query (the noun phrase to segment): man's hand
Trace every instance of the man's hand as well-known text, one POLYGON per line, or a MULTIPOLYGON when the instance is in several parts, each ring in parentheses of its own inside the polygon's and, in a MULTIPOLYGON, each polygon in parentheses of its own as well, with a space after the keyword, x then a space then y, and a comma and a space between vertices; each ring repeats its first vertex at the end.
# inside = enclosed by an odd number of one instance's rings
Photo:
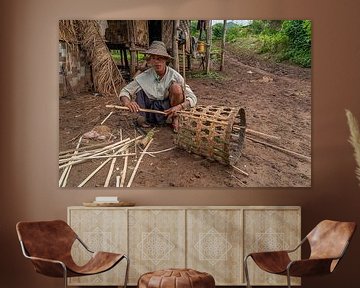
POLYGON ((164 110, 164 111, 168 117, 171 117, 175 115, 175 113, 182 110, 182 108, 181 104, 174 106, 166 110, 164 110))
POLYGON ((125 106, 129 108, 130 111, 136 113, 134 112, 139 112, 140 106, 135 101, 131 101, 125 104, 125 106))
POLYGON ((124 96, 120 97, 120 99, 122 103, 125 107, 128 107, 130 111, 135 113, 139 112, 140 106, 134 101, 132 101, 128 98, 124 96))

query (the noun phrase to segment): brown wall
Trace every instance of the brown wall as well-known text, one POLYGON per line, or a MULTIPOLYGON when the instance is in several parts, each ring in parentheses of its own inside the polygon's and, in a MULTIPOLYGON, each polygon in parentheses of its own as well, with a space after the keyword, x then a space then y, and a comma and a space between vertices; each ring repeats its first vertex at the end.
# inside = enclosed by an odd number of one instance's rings
MULTIPOLYGON (((1 132, 1 206, 0 287, 62 287, 62 281, 34 274, 31 266, 21 255, 15 232, 15 223, 20 220, 52 219, 57 218, 66 219, 66 206, 78 205, 100 193, 103 189, 83 190, 61 190, 57 188, 58 174, 57 164, 58 140, 58 20, 66 18, 130 19, 208 18, 217 19, 309 19, 313 20, 312 155, 312 188, 250 189, 128 189, 120 191, 108 190, 106 194, 118 195, 121 199, 134 201, 139 205, 302 205, 302 227, 303 235, 312 228, 314 224, 323 219, 356 220, 360 225, 360 188, 354 174, 355 165, 352 148, 347 141, 349 133, 344 111, 348 107, 360 119, 360 19, 359 14, 360 2, 356 0, 301 1, 277 0, 232 0, 179 0, 163 1, 158 0, 60 1, 36 0, 23 1, 10 0, 1 2, 0 68, 1 72, 0 126, 1 132)), ((358 230, 349 250, 335 274, 322 278, 305 279, 302 287, 344 287, 358 287, 358 260, 360 256, 360 235, 358 230)))

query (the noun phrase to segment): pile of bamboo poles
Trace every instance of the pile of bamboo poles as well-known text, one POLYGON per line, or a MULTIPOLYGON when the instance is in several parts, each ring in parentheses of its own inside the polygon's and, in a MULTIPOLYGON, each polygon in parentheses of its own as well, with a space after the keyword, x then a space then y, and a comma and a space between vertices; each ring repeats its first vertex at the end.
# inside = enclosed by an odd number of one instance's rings
POLYGON ((128 138, 115 142, 98 144, 85 147, 80 147, 82 140, 81 136, 75 149, 66 150, 59 153, 59 170, 61 173, 59 181, 59 187, 66 187, 68 179, 72 167, 90 160, 99 159, 104 159, 101 164, 80 183, 77 187, 82 187, 97 173, 111 161, 109 169, 104 185, 104 187, 108 187, 110 182, 111 176, 113 175, 115 164, 118 158, 123 158, 123 168, 116 177, 116 187, 130 187, 132 184, 141 161, 144 155, 147 154, 147 151, 153 139, 150 139, 138 158, 127 185, 125 184, 128 168, 129 156, 134 156, 137 158, 138 155, 136 146, 140 140, 142 140, 147 137, 142 135, 132 138, 133 139, 128 138))

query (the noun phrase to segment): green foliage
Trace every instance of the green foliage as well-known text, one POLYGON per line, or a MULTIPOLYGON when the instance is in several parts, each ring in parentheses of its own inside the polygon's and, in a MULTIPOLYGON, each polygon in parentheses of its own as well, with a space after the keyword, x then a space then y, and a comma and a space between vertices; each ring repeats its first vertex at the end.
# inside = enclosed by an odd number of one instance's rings
POLYGON ((311 67, 311 20, 289 20, 283 22, 282 27, 282 33, 288 37, 288 48, 284 54, 287 58, 295 63, 300 65, 304 67, 311 67))
POLYGON ((281 33, 276 33, 271 35, 265 34, 261 34, 260 33, 259 38, 261 42, 261 47, 259 52, 262 53, 270 52, 271 53, 276 54, 280 53, 286 49, 288 45, 288 37, 285 35, 281 33))
MULTIPOLYGON (((288 61, 304 67, 311 67, 311 48, 312 26, 310 20, 253 20, 249 26, 242 26, 231 21, 227 22, 226 38, 225 41, 253 52, 262 53, 266 53, 266 57, 272 58, 278 61, 288 61)), ((212 37, 215 42, 222 39, 223 27, 223 23, 217 23, 212 26, 212 37)), ((196 37, 200 36, 197 27, 198 21, 191 21, 191 35, 196 37)))
POLYGON ((268 53, 274 56, 274 58, 280 61, 287 60, 304 67, 311 67, 311 20, 255 20, 247 27, 240 27, 239 31, 228 32, 229 34, 226 38, 227 42, 244 42, 244 39, 255 38, 259 40, 260 45, 255 51, 259 53, 268 53))
POLYGON ((223 23, 217 23, 212 26, 212 36, 214 40, 217 40, 222 39, 223 31, 223 25, 224 27, 223 23))

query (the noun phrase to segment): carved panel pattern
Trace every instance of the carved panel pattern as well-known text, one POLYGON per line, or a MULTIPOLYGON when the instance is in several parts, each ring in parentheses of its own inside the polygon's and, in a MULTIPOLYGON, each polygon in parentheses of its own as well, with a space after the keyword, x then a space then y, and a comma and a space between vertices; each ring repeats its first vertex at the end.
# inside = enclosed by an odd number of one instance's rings
MULTIPOLYGON (((169 268, 190 268, 212 274, 218 286, 225 285, 245 285, 245 279, 243 273, 243 257, 251 252, 294 248, 299 243, 301 235, 300 224, 301 211, 299 207, 264 207, 234 206, 232 207, 140 207, 118 208, 98 208, 68 207, 68 221, 81 238, 91 249, 124 253, 130 257, 129 285, 136 285, 139 277, 146 272, 169 268)), ((68 281, 70 285, 104 286, 111 285, 122 285, 125 272, 125 261, 118 266, 108 272, 94 276, 73 278, 68 281)), ((251 284, 256 285, 272 285, 277 286, 286 284, 286 277, 276 276, 262 271, 249 259, 249 268, 251 284)), ((86 252, 80 249, 80 245, 75 244, 73 248, 73 257, 78 264, 84 263, 88 260, 86 252)), ((301 283, 298 279, 293 279, 292 283, 297 286, 301 283)), ((293 258, 300 258, 300 249, 293 258)))
MULTIPOLYGON (((126 232, 127 222, 126 210, 118 210, 114 209, 110 210, 98 209, 83 209, 81 210, 70 210, 68 217, 68 221, 74 230, 88 247, 94 251, 123 252, 127 251, 127 236, 126 232)), ((88 285, 110 285, 114 283, 123 283, 124 278, 123 277, 125 269, 125 261, 123 261, 111 271, 91 276, 69 278, 69 284, 71 285, 75 284, 88 285)), ((72 254, 76 263, 83 264, 87 262, 90 255, 82 246, 79 242, 76 242, 72 248, 72 254)))
POLYGON ((242 210, 187 210, 187 261, 188 267, 196 267, 197 270, 208 272, 214 276, 217 285, 229 285, 242 282, 241 276, 242 258, 243 258, 241 249, 242 245, 242 210))
POLYGON ((129 217, 135 225, 129 225, 129 255, 131 260, 130 283, 136 283, 140 275, 146 272, 151 271, 168 268, 185 268, 185 210, 153 210, 145 209, 143 210, 129 210, 129 217))
MULTIPOLYGON (((301 235, 300 226, 300 211, 296 209, 292 210, 267 209, 257 210, 253 210, 249 209, 244 211, 244 229, 245 233, 244 238, 244 245, 245 255, 251 252, 255 252, 277 250, 282 250, 295 248, 299 243, 301 235)), ((258 268, 250 258, 249 261, 249 272, 250 280, 253 285, 263 285, 267 284, 274 285, 286 285, 286 277, 267 273, 258 268)), ((292 278, 292 284, 300 284, 299 278, 292 278)), ((300 258, 300 250, 294 254, 293 257, 300 258)))

